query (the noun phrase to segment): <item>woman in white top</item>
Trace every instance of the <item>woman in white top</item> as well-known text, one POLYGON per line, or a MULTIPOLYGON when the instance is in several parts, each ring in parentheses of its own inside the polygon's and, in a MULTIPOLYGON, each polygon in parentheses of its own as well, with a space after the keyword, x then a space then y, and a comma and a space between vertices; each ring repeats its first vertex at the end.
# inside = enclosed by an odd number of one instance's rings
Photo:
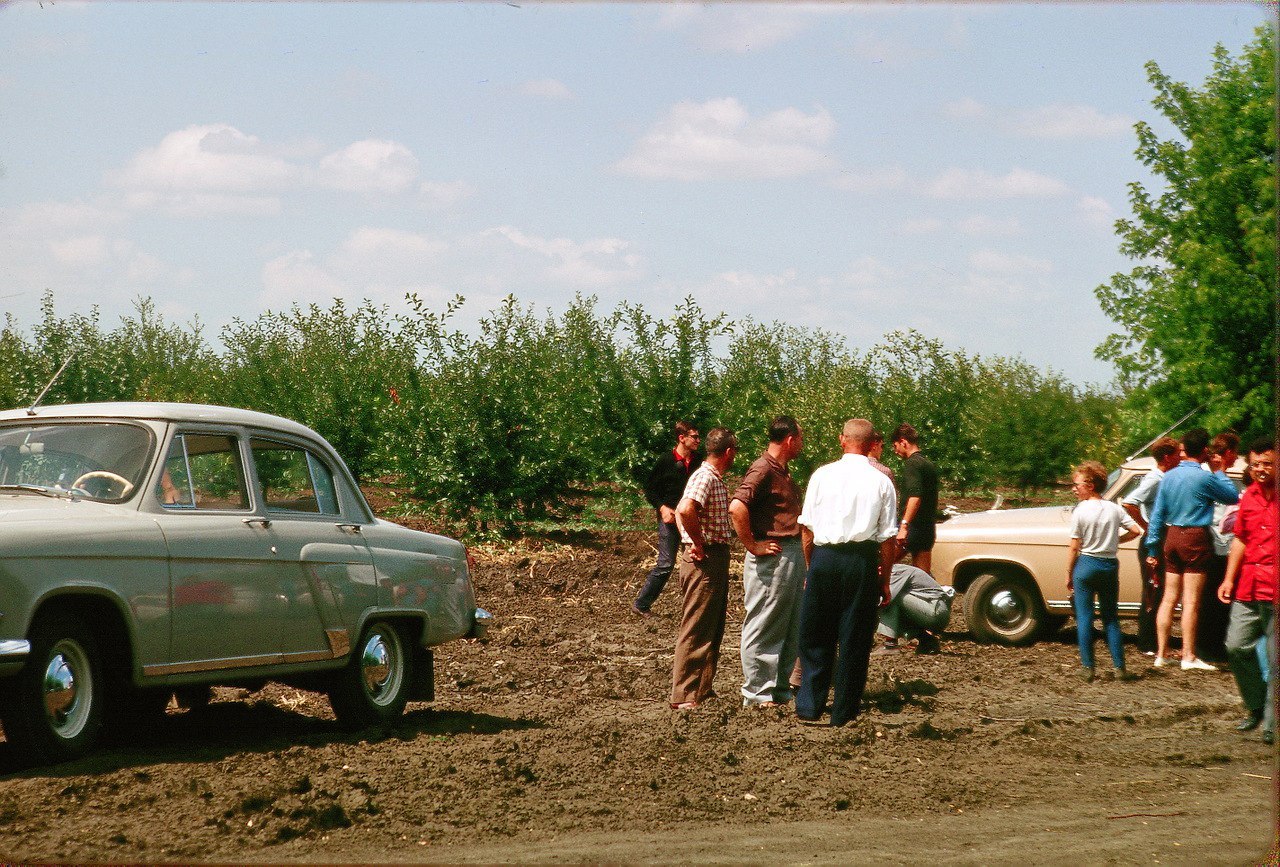
POLYGON ((1108 480, 1105 469, 1099 462, 1089 461, 1078 466, 1073 473, 1073 490, 1080 501, 1073 511, 1067 589, 1072 592, 1083 678, 1088 682, 1094 680, 1093 631, 1094 600, 1096 596, 1099 614, 1117 678, 1123 680, 1135 679, 1125 668, 1122 635, 1117 612, 1118 588, 1118 547, 1120 543, 1137 537, 1141 531, 1136 522, 1120 505, 1100 498, 1108 480))

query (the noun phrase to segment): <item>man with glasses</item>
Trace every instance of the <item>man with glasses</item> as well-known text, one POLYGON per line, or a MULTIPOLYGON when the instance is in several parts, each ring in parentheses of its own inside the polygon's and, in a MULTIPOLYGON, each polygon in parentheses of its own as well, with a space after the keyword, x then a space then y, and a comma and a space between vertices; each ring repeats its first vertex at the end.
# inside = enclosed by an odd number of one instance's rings
POLYGON ((632 604, 631 611, 638 616, 649 617, 651 607, 666 585, 673 570, 681 537, 676 525, 676 509, 689 479, 703 460, 699 453, 700 435, 695 425, 683 420, 675 424, 676 443, 673 449, 658 458, 644 486, 645 498, 657 512, 658 522, 657 563, 648 573, 639 593, 632 604))
POLYGON ((1274 741, 1275 723, 1275 696, 1262 672, 1256 648, 1259 638, 1265 634, 1273 660, 1276 646, 1275 604, 1277 596, 1277 532, 1280 525, 1276 498, 1274 441, 1264 436, 1250 446, 1249 465, 1253 481, 1241 497, 1224 579, 1218 590, 1218 599, 1230 605, 1226 642, 1228 659, 1248 715, 1236 726, 1239 731, 1250 731, 1263 724, 1262 740, 1270 746, 1274 741))

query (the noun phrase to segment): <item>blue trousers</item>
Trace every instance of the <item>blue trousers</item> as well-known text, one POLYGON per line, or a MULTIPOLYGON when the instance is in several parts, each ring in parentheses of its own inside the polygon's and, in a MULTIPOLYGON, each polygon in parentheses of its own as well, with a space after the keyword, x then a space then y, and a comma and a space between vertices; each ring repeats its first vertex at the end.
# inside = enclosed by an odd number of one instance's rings
POLYGON ((816 720, 825 710, 829 689, 835 686, 831 707, 831 726, 841 726, 858 716, 866 683, 869 655, 878 619, 880 584, 878 573, 879 545, 873 541, 845 546, 819 546, 814 548, 801 603, 799 648, 802 665, 802 681, 796 700, 796 714, 803 719, 816 720))
POLYGON ((1107 643, 1114 667, 1124 669, 1123 637, 1117 612, 1118 592, 1118 561, 1089 555, 1080 555, 1072 572, 1074 589, 1073 599, 1077 630, 1077 637, 1082 666, 1089 668, 1094 667, 1094 599, 1097 599, 1098 615, 1102 622, 1107 643))
POLYGON ((675 523, 664 523, 659 519, 658 526, 658 551, 656 565, 650 570, 634 603, 639 610, 648 611, 667 584, 676 562, 676 555, 681 542, 680 531, 675 523))

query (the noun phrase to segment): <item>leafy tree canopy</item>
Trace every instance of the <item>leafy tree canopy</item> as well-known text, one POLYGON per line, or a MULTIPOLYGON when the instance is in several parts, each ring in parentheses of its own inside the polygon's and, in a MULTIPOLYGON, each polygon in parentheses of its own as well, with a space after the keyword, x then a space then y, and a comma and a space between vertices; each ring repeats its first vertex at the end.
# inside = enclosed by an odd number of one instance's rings
POLYGON ((1269 25, 1258 28, 1256 38, 1235 59, 1220 45, 1215 49, 1213 71, 1199 89, 1170 79, 1153 61, 1145 66, 1156 95, 1152 102, 1181 136, 1162 141, 1147 123, 1137 123, 1137 158, 1164 181, 1164 190, 1154 194, 1137 182, 1128 185, 1133 218, 1116 221, 1121 251, 1138 262, 1130 272, 1117 274, 1095 291, 1105 313, 1121 328, 1096 349, 1098 357, 1115 362, 1122 381, 1148 413, 1171 421, 1202 404, 1208 408, 1196 421, 1212 428, 1233 426, 1242 432, 1274 428, 1273 380, 1276 356, 1276 177, 1275 30, 1269 25))

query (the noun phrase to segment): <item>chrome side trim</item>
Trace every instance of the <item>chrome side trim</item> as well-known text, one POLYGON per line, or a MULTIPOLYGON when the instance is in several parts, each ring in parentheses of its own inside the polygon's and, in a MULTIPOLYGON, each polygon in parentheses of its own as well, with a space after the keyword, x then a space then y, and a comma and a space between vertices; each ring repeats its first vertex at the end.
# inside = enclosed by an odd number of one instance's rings
MULTIPOLYGON (((1063 611, 1069 613, 1074 612, 1074 605, 1072 601, 1068 600, 1048 600, 1045 604, 1047 609, 1055 611, 1063 611)), ((1122 602, 1117 605, 1118 612, 1135 614, 1139 612, 1141 607, 1141 603, 1127 602, 1122 602)), ((1095 611, 1098 609, 1095 603, 1095 611)))
POLYGON ((18 640, 0 640, 0 659, 18 657, 24 657, 30 654, 30 642, 23 640, 18 640))
POLYGON ((343 628, 331 628, 325 630, 326 636, 329 642, 332 658, 338 658, 347 655, 351 649, 349 633, 347 629, 343 628))
POLYGON ((143 666, 143 674, 147 676, 156 676, 225 669, 230 669, 279 664, 284 661, 284 655, 278 654, 178 663, 143 666))
POLYGON ((287 663, 312 662, 318 661, 329 660, 335 657, 328 651, 311 651, 307 652, 293 652, 282 654, 282 662, 287 663))

